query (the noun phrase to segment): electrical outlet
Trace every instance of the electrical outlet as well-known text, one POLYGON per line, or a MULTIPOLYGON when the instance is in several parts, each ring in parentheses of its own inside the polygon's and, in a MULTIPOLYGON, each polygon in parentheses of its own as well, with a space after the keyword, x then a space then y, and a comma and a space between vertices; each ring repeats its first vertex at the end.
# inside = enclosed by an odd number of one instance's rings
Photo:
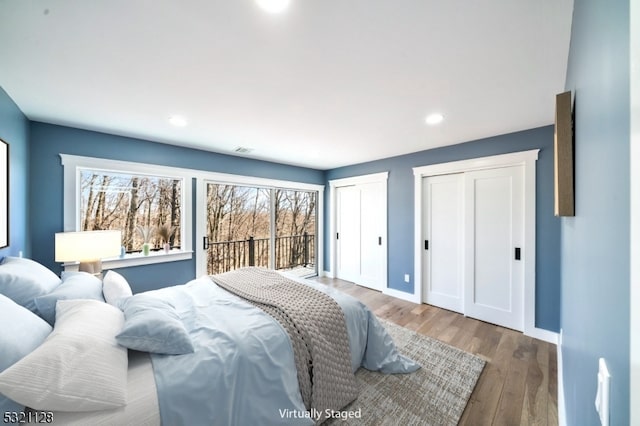
POLYGON ((609 426, 609 404, 610 382, 610 375, 604 358, 599 358, 599 368, 597 376, 597 393, 595 403, 596 411, 598 412, 600 420, 602 426, 609 426))
POLYGON ((409 274, 405 274, 404 277, 404 282, 409 283, 410 281, 410 276, 409 274))

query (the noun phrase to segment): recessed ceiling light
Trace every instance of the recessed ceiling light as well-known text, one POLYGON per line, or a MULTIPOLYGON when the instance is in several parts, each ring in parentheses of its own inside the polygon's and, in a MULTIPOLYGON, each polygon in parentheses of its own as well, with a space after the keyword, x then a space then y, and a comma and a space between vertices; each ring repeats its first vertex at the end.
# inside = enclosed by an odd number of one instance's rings
POLYGON ((172 115, 174 116, 169 117, 169 123, 177 127, 183 127, 187 125, 187 122, 185 118, 181 116, 177 115, 172 115))
POLYGON ((442 114, 438 113, 435 113, 428 115, 425 120, 427 124, 432 126, 440 123, 443 121, 444 117, 442 114))
POLYGON ((281 13, 288 8, 289 4, 290 4, 290 0, 256 0, 256 3, 265 11, 269 13, 276 14, 281 13))

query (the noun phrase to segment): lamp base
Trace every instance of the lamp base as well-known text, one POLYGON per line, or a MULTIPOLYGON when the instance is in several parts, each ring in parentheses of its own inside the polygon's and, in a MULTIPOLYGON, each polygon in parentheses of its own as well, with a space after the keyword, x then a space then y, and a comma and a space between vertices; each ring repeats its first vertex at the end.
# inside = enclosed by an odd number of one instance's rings
POLYGON ((102 263, 101 259, 96 259, 98 260, 81 261, 79 265, 78 270, 82 272, 86 272, 94 275, 100 278, 102 274, 102 263))

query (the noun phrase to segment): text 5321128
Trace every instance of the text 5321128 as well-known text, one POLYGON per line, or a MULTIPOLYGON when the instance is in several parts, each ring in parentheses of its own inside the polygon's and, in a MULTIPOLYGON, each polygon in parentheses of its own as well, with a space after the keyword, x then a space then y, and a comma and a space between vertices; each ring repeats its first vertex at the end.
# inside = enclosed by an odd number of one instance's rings
POLYGON ((40 411, 29 410, 22 412, 4 412, 3 417, 3 422, 6 424, 14 424, 41 423, 48 424, 53 422, 53 412, 49 411, 40 411))

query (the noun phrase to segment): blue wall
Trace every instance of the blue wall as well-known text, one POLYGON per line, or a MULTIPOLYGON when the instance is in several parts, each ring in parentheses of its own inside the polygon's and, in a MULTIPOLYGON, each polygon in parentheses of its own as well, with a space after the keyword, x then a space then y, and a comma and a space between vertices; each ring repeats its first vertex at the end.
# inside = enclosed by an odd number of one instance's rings
MULTIPOLYGON (((187 168, 317 184, 324 184, 324 172, 320 171, 219 154, 90 131, 36 122, 31 122, 31 184, 31 204, 30 225, 33 238, 32 257, 53 270, 60 271, 60 265, 54 262, 54 234, 63 230, 63 169, 59 155, 61 153, 187 168)), ((132 284, 137 292, 169 285, 181 284, 195 277, 195 258, 188 261, 174 262, 145 266, 124 268, 119 270, 132 284)), ((193 241, 199 241, 194 231, 193 241)), ((194 195, 194 217, 195 221, 195 199, 194 195)))
MULTIPOLYGON (((27 224, 28 205, 29 159, 29 121, 5 91, 0 86, 0 138, 9 144, 10 161, 9 192, 9 246, 0 250, 0 256, 18 256, 21 251, 24 256, 30 256, 30 234, 27 224)), ((1 193, 5 193, 5 188, 0 188, 1 193)))
MULTIPOLYGON (((366 174, 389 171, 388 190, 388 280, 390 288, 407 292, 413 292, 414 252, 414 180, 412 168, 420 166, 539 148, 541 149, 537 163, 536 250, 536 327, 558 332, 560 321, 560 221, 553 216, 553 126, 539 128, 431 150, 331 170, 327 172, 327 188, 329 180, 366 174), (404 283, 404 273, 411 275, 411 283, 404 283)), ((325 240, 325 259, 329 259, 328 253, 329 239, 328 228, 325 240)), ((324 217, 329 217, 326 211, 324 217)))
MULTIPOLYGON (((59 153, 89 156, 140 162, 319 184, 340 178, 389 170, 389 283, 391 288, 412 293, 414 283, 405 284, 402 277, 408 272, 413 278, 413 182, 412 167, 537 148, 541 149, 537 167, 537 243, 536 326, 553 331, 558 331, 560 298, 559 287, 559 248, 560 242, 559 221, 553 217, 553 159, 552 154, 553 130, 550 126, 422 152, 332 170, 325 172, 218 154, 96 132, 36 122, 29 123, 5 94, 2 104, 2 120, 6 114, 6 105, 10 105, 12 127, 21 129, 23 171, 20 178, 12 179, 14 185, 18 182, 23 186, 13 192, 23 196, 20 211, 11 215, 22 223, 15 232, 22 236, 19 249, 55 271, 60 271, 60 266, 54 262, 53 234, 62 230, 63 222, 62 190, 63 174, 59 153), (26 190, 29 179, 31 209, 29 223, 33 245, 30 251, 25 222, 27 207, 26 190), (31 142, 27 151, 27 138, 31 142)), ((124 268, 119 271, 133 283, 136 291, 183 283, 195 276, 195 260, 147 266, 124 268)), ((12 243, 11 252, 16 255, 18 250, 12 243)), ((325 251, 328 234, 327 225, 325 236, 325 251)))
POLYGON ((629 425, 629 380, 630 214, 630 184, 629 155, 630 151, 629 44, 629 0, 575 0, 566 88, 575 92, 575 163, 576 217, 562 219, 562 289, 561 326, 563 330, 563 373, 567 420, 569 425, 600 425, 594 406, 599 356, 607 360, 611 374, 611 425, 629 425))

